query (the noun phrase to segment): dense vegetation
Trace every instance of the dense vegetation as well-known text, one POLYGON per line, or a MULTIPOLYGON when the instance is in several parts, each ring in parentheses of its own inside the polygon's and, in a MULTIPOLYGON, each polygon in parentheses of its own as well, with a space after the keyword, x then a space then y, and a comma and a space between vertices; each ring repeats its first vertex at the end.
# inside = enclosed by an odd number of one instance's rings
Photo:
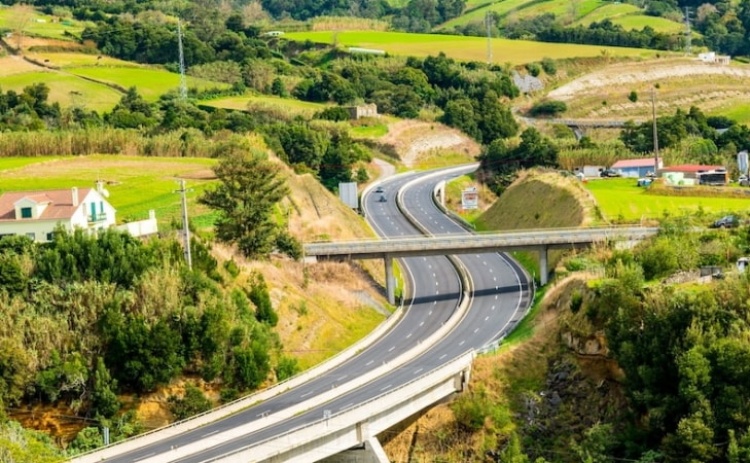
MULTIPOLYGON (((191 375, 223 384, 223 397, 230 399, 240 392, 254 389, 275 376, 283 378, 294 372, 293 362, 281 355, 279 341, 272 329, 276 321, 265 281, 258 275, 245 282, 218 271, 218 265, 201 241, 193 241, 194 263, 192 270, 184 266, 180 244, 170 240, 153 240, 145 243, 111 230, 92 238, 77 230, 74 234, 58 232, 51 243, 36 244, 23 237, 0 239, 0 311, 4 319, 0 336, 0 402, 7 406, 36 402, 49 403, 63 402, 80 415, 106 423, 120 413, 119 394, 126 392, 144 393, 166 384, 179 376, 191 375)), ((138 431, 137 426, 123 427, 132 417, 112 423, 115 439, 138 431)), ((72 449, 82 449, 88 445, 73 442, 72 449)))

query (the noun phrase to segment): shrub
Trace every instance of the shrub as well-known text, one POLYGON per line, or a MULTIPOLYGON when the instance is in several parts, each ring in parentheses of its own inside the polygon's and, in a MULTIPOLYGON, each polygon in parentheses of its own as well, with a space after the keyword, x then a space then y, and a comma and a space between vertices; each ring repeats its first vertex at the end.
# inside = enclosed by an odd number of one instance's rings
POLYGON ((530 75, 534 77, 538 77, 541 72, 542 69, 539 64, 535 63, 529 63, 525 66, 530 75))
POLYGON ((555 116, 561 114, 567 110, 567 106, 565 102, 560 101, 556 100, 546 100, 538 103, 533 106, 529 112, 533 116, 555 116))
POLYGON ((541 66, 544 71, 546 74, 551 76, 556 74, 557 70, 556 64, 555 61, 550 58, 546 57, 544 58, 543 58, 541 62, 541 66))
POLYGON ((633 90, 629 93, 628 98, 630 101, 634 103, 638 101, 638 96, 637 92, 633 90))
POLYGON ((182 420, 211 409, 212 405, 199 388, 189 383, 186 387, 184 396, 180 398, 174 395, 170 396, 168 400, 170 412, 174 415, 177 420, 182 420))

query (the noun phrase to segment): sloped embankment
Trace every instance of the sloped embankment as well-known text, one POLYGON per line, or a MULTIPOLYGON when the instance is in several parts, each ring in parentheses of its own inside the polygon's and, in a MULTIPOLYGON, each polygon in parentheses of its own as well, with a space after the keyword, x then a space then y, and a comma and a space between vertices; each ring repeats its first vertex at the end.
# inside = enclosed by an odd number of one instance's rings
POLYGON ((596 204, 594 199, 575 177, 563 176, 554 171, 530 170, 521 173, 519 177, 479 219, 479 223, 483 229, 494 230, 512 230, 588 226, 596 221, 596 204))

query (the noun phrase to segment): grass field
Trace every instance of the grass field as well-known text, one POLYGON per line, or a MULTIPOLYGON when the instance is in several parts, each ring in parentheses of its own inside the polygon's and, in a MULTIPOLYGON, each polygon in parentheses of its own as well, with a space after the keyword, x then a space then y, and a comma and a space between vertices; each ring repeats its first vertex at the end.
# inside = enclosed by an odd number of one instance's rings
POLYGON ((177 188, 176 177, 187 178, 189 211, 192 220, 203 225, 210 221, 210 211, 196 203, 196 198, 212 182, 205 179, 215 161, 211 159, 189 158, 165 158, 122 156, 83 156, 77 157, 42 158, 0 158, 0 170, 3 179, 0 183, 0 191, 56 189, 93 186, 98 178, 108 182, 106 187, 110 193, 109 201, 117 210, 118 223, 125 219, 138 220, 147 218, 149 209, 154 209, 160 226, 166 226, 171 220, 180 218, 180 195, 174 192, 177 188))
POLYGON ((736 211, 748 211, 750 203, 747 199, 735 198, 706 197, 665 196, 648 194, 646 189, 636 187, 636 179, 605 179, 586 182, 586 187, 594 196, 605 219, 617 222, 637 222, 643 219, 658 219, 663 217, 665 212, 672 216, 690 212, 696 212, 700 209, 710 215, 719 215, 725 212, 736 211))
POLYGON ((77 35, 86 27, 86 23, 72 19, 61 20, 52 16, 43 14, 26 6, 14 7, 10 7, 3 5, 0 8, 0 28, 15 31, 19 29, 26 34, 37 36, 67 40, 73 40, 63 34, 66 32, 77 35))
POLYGON ((750 124, 750 103, 736 100, 730 102, 726 107, 718 108, 708 111, 708 115, 719 115, 727 117, 745 125, 750 124))
POLYGON ((99 55, 69 52, 27 52, 25 55, 34 60, 50 66, 61 68, 69 68, 89 66, 114 67, 129 67, 138 68, 142 66, 138 64, 103 55, 99 55))
POLYGON ((84 105, 88 108, 99 112, 111 110, 114 105, 119 101, 122 95, 116 90, 105 85, 85 80, 72 75, 51 71, 34 71, 0 77, 0 88, 4 91, 13 90, 19 92, 24 88, 35 83, 44 83, 50 88, 49 101, 59 103, 64 107, 74 105, 84 105))
POLYGON ((225 97, 201 102, 201 104, 218 108, 241 110, 246 110, 249 103, 265 104, 275 107, 279 107, 296 115, 296 114, 308 117, 312 117, 313 114, 326 108, 325 104, 309 102, 288 98, 283 98, 264 95, 257 95, 255 96, 239 96, 225 97))
MULTIPOLYGON (((153 69, 138 67, 74 67, 66 70, 72 74, 116 85, 126 89, 132 86, 137 87, 139 93, 147 100, 154 101, 167 92, 178 89, 180 78, 179 74, 169 72, 165 70, 153 69)), ((228 84, 219 83, 191 77, 187 78, 188 87, 201 89, 212 88, 229 88, 228 84)))
MULTIPOLYGON (((460 60, 471 61, 485 61, 487 53, 487 38, 443 35, 397 33, 393 32, 337 32, 337 42, 344 47, 353 46, 380 49, 396 55, 424 56, 435 55, 443 51, 447 56, 460 60)), ((545 43, 519 40, 492 39, 494 62, 501 63, 521 64, 538 61, 545 57, 556 59, 601 56, 604 51, 611 56, 622 56, 645 57, 655 56, 656 51, 634 48, 545 43)), ((296 32, 285 34, 288 39, 303 41, 307 40, 320 43, 333 43, 333 32, 296 32)))

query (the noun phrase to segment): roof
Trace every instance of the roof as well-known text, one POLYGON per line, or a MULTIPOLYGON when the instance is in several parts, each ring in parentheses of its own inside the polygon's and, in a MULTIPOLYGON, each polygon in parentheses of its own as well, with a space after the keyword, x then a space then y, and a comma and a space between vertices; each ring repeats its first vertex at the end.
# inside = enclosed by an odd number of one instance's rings
MULTIPOLYGON (((654 168, 654 158, 638 158, 634 159, 619 160, 610 167, 614 169, 629 168, 645 167, 654 168)), ((663 161, 659 157, 659 162, 663 161)))
POLYGON ((41 216, 30 220, 43 220, 70 219, 81 204, 81 201, 88 195, 91 190, 90 188, 79 188, 78 191, 79 202, 78 206, 73 206, 72 197, 72 189, 40 191, 34 191, 8 192, 0 195, 0 221, 15 221, 15 203, 20 200, 26 198, 31 199, 37 203, 48 202, 49 204, 44 210, 41 216))
POLYGON ((663 169, 667 171, 688 173, 689 172, 694 173, 711 171, 718 170, 725 170, 725 166, 713 165, 686 164, 685 164, 681 165, 669 166, 663 169))

